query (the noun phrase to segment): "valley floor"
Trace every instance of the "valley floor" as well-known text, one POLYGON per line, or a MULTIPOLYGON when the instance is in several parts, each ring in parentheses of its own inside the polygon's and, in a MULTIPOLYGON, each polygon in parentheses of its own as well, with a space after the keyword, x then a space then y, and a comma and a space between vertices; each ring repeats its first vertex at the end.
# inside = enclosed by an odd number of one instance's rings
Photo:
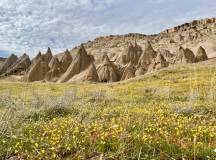
POLYGON ((117 159, 121 160, 126 159, 192 159, 207 159, 211 160, 216 159, 216 67, 212 64, 192 64, 188 65, 172 66, 163 70, 134 79, 128 81, 110 84, 77 83, 69 84, 39 83, 23 83, 0 80, 0 159, 14 158, 33 159, 117 159))

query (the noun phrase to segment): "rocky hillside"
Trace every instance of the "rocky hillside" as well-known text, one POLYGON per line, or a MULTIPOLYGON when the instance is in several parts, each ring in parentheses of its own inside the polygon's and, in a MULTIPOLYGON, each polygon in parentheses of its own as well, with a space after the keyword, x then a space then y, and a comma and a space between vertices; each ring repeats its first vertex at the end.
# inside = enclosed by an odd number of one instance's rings
MULTIPOLYGON (((206 50, 209 58, 216 57, 216 18, 211 18, 209 19, 195 20, 189 23, 186 23, 164 31, 158 34, 153 35, 135 34, 131 33, 126 35, 112 35, 103 37, 99 37, 92 41, 85 43, 84 45, 88 53, 94 55, 96 59, 99 59, 105 52, 113 61, 123 52, 127 45, 127 42, 132 42, 133 44, 135 40, 142 48, 145 48, 146 41, 151 41, 152 46, 156 51, 160 52, 164 50, 169 50, 172 54, 177 54, 179 46, 189 47, 195 53, 199 47, 199 46, 203 46, 206 50)), ((70 51, 73 53, 76 52, 78 47, 76 47, 70 51)))
POLYGON ((10 75, 23 75, 23 80, 31 82, 34 81, 42 81, 57 82, 61 83, 66 82, 82 81, 103 82, 115 82, 128 79, 161 69, 172 65, 184 63, 196 63, 207 60, 210 58, 216 57, 216 18, 211 18, 209 19, 195 20, 164 31, 158 34, 152 35, 137 34, 117 35, 112 35, 104 37, 97 37, 94 41, 90 41, 65 52, 53 56, 51 49, 49 47, 45 54, 40 53, 32 60, 30 60, 28 55, 24 54, 20 58, 13 54, 8 58, 0 68, 0 74, 7 76, 10 75))

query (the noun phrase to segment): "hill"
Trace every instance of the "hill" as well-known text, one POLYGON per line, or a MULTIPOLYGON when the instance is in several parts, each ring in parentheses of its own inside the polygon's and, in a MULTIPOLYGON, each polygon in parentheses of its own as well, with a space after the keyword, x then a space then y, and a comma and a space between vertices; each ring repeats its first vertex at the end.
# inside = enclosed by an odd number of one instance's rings
MULTIPOLYGON (((191 22, 186 23, 164 31, 158 34, 150 35, 140 34, 136 34, 132 33, 125 35, 112 35, 103 37, 99 37, 92 41, 85 43, 84 44, 88 53, 93 55, 99 58, 103 53, 107 53, 110 58, 114 60, 123 52, 128 42, 132 42, 136 41, 141 47, 145 48, 145 41, 151 41, 154 49, 159 52, 163 50, 168 50, 172 53, 177 54, 179 46, 187 47, 191 49, 196 52, 199 46, 203 46, 207 51, 209 58, 216 57, 216 26, 215 18, 208 18, 210 19, 195 20, 191 22)), ((76 52, 77 47, 71 50, 72 53, 76 52)))

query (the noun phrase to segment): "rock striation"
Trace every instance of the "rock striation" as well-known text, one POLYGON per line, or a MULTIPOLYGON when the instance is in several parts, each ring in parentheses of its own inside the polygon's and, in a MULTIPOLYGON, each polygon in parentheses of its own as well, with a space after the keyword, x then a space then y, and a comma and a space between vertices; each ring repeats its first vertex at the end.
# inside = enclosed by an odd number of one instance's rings
POLYGON ((91 56, 87 54, 87 53, 84 46, 82 45, 81 45, 77 53, 77 54, 72 62, 66 71, 58 81, 59 83, 60 81, 60 83, 69 81, 72 77, 82 72, 89 67, 93 60, 91 56))
POLYGON ((49 63, 48 66, 50 69, 46 74, 45 77, 46 80, 52 82, 56 82, 61 75, 63 70, 62 69, 61 65, 57 57, 55 56, 54 56, 49 63))
POLYGON ((99 79, 97 71, 95 66, 93 62, 85 71, 80 73, 81 74, 78 74, 71 78, 68 82, 80 82, 84 81, 95 82, 99 82, 99 79))
POLYGON ((49 65, 49 62, 47 58, 46 53, 45 55, 41 55, 39 59, 38 57, 38 60, 32 65, 30 69, 26 75, 25 80, 29 82, 38 81, 44 80, 46 76, 47 73, 50 69, 48 65, 49 65))
POLYGON ((8 69, 5 74, 5 75, 18 74, 24 74, 27 70, 30 65, 31 65, 31 61, 28 55, 24 53, 24 54, 15 61, 8 69))
POLYGON ((73 60, 73 59, 69 51, 67 50, 66 50, 63 55, 60 61, 62 67, 62 71, 65 72, 68 68, 72 62, 73 60))

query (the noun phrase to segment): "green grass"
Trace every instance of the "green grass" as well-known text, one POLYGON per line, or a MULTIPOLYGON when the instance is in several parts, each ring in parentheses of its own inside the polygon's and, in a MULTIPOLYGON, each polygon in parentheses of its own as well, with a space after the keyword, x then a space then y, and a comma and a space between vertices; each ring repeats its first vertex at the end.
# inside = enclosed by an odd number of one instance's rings
POLYGON ((15 156, 20 156, 26 159, 122 159, 204 159, 216 159, 216 87, 216 68, 212 65, 191 64, 193 65, 173 66, 154 73, 120 83, 108 84, 77 83, 71 84, 39 83, 20 83, 0 81, 0 149, 0 157, 3 159, 15 156))

